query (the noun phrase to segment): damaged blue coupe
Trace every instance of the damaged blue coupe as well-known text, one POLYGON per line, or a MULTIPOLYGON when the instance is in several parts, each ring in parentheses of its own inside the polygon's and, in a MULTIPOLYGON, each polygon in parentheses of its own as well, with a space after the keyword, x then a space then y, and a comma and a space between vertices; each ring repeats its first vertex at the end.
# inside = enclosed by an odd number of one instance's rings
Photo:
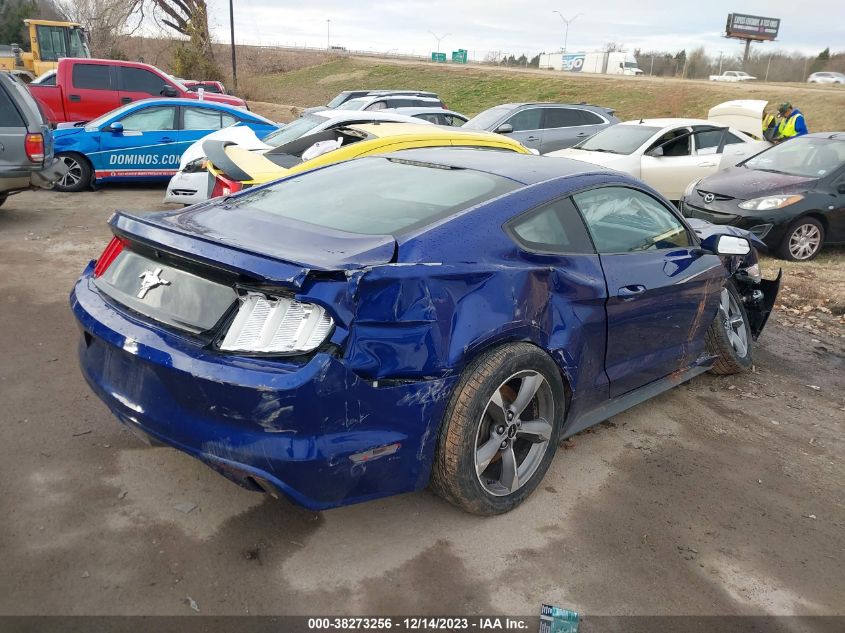
POLYGON ((114 236, 97 262, 91 262, 72 291, 71 304, 82 330, 79 352, 82 370, 92 389, 124 424, 145 438, 183 450, 245 487, 284 496, 311 509, 323 509, 432 486, 442 497, 475 514, 497 514, 514 508, 539 485, 561 440, 703 372, 734 373, 751 367, 752 345, 767 320, 780 282, 761 280, 750 233, 685 219, 667 201, 633 177, 571 161, 480 150, 446 148, 408 151, 340 163, 179 211, 142 215, 115 213, 110 222, 114 236))

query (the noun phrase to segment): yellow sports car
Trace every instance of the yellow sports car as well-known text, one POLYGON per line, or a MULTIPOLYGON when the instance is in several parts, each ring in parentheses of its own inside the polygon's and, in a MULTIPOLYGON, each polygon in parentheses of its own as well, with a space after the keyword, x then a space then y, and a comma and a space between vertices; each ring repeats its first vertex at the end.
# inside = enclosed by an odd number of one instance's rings
POLYGON ((464 130, 452 127, 387 122, 379 123, 357 124, 309 135, 263 152, 249 150, 227 141, 210 140, 202 145, 207 158, 206 167, 216 180, 210 197, 230 194, 248 187, 272 181, 288 175, 355 158, 407 149, 442 146, 483 148, 527 154, 531 152, 520 143, 508 137, 490 132, 464 130))

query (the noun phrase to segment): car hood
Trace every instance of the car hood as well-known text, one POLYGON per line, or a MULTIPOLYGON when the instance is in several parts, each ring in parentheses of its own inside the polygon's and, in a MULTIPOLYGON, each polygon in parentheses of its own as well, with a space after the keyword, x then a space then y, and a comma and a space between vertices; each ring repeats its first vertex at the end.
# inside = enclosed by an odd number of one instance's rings
POLYGON ((734 128, 759 139, 762 135, 762 117, 768 102, 764 100, 733 100, 721 103, 710 109, 708 113, 708 120, 716 124, 734 128))
POLYGON ((58 126, 53 132, 54 139, 65 138, 85 132, 85 129, 83 125, 76 126, 76 123, 63 123, 58 126))
POLYGON ((547 153, 546 156, 567 158, 615 169, 621 169, 623 165, 627 163, 631 155, 614 154, 609 152, 599 152, 569 148, 547 153))
POLYGON ((811 188, 817 180, 811 177, 797 176, 751 169, 740 166, 726 169, 702 180, 697 187, 697 189, 743 200, 769 195, 784 193, 798 193, 811 188))
POLYGON ((188 163, 196 159, 206 156, 202 146, 205 141, 211 140, 226 141, 237 144, 238 146, 248 150, 266 150, 271 148, 271 146, 260 141, 253 130, 246 126, 240 125, 236 125, 215 131, 203 137, 192 144, 185 150, 180 161, 180 170, 184 168, 188 163))

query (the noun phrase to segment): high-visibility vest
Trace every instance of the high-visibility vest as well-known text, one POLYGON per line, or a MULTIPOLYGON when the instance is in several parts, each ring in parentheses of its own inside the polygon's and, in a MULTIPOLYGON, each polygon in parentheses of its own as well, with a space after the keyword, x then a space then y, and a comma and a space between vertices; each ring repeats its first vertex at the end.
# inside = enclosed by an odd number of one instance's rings
POLYGON ((802 114, 798 113, 795 113, 786 120, 781 121, 778 127, 778 137, 787 138, 797 136, 797 132, 795 126, 797 119, 802 114))

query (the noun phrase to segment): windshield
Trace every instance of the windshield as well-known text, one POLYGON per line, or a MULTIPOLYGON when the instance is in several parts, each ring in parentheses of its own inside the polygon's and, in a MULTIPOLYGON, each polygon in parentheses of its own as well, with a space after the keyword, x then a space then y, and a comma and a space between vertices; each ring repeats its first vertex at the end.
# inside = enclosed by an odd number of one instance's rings
POLYGON ((743 163, 746 168, 804 177, 821 178, 845 164, 845 140, 821 138, 797 137, 768 149, 743 163))
POLYGON ((297 139, 304 135, 309 133, 320 125, 326 122, 326 118, 312 114, 303 116, 266 136, 263 140, 264 143, 276 147, 297 139))
POLYGON ((342 92, 334 98, 328 102, 327 107, 330 108, 336 108, 347 100, 348 93, 342 92))
POLYGON ((624 67, 627 68, 631 68, 635 69, 638 68, 637 62, 633 61, 627 61, 625 62, 624 63, 624 67))
POLYGON ((136 103, 130 103, 108 112, 88 122, 85 127, 90 130, 102 126, 107 121, 120 116, 137 105, 136 103))
POLYGON ((468 169, 457 169, 394 158, 372 157, 337 164, 325 169, 309 172, 232 199, 230 204, 248 211, 257 210, 267 214, 345 232, 374 235, 393 235, 431 222, 518 188, 520 184, 500 176, 468 169))
POLYGON ((495 124, 510 112, 512 108, 506 107, 494 107, 480 113, 465 123, 462 127, 470 129, 487 130, 491 129, 495 124))
POLYGON ((606 129, 591 137, 576 147, 577 149, 628 155, 634 152, 662 128, 640 125, 616 125, 606 129))
POLYGON ((341 110, 363 110, 370 102, 370 98, 354 98, 356 99, 351 99, 339 105, 334 109, 341 110))
POLYGON ((85 37, 83 30, 78 28, 71 28, 69 31, 69 56, 77 58, 90 58, 91 56, 85 37))

